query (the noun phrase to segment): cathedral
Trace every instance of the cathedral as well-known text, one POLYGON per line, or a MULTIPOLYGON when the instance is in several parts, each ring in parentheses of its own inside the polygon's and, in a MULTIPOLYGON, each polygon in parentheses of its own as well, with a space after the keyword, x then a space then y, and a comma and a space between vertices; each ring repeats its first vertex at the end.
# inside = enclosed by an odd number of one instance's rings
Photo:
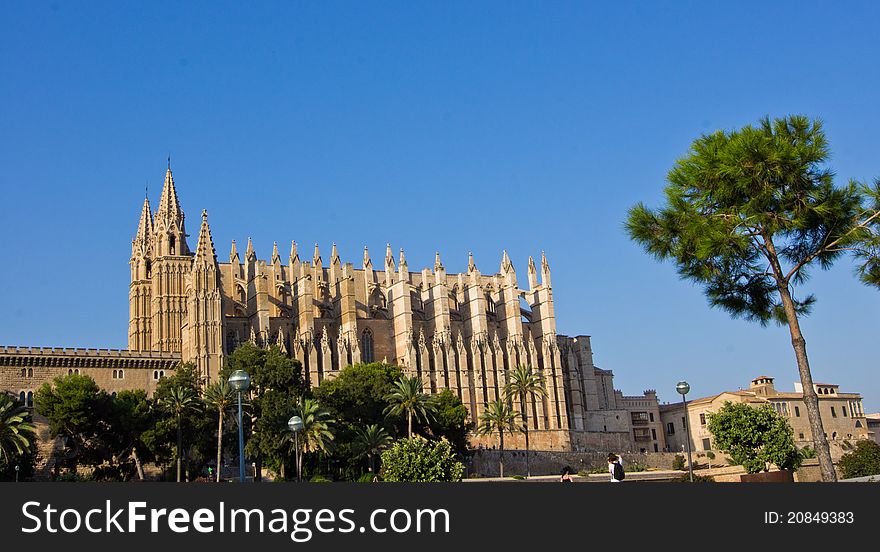
MULTIPOLYGON (((227 262, 219 262, 206 211, 202 211, 195 249, 190 249, 183 212, 169 165, 156 210, 145 198, 131 249, 130 313, 127 350, 0 346, 0 388, 29 402, 36 387, 60 374, 88 373, 107 391, 144 387, 148 392, 181 361, 194 363, 208 382, 216 379, 227 355, 243 342, 273 346, 301 362, 308 382, 314 387, 352 363, 384 362, 398 364, 407 374, 420 377, 427 394, 449 389, 459 396, 474 421, 478 420, 486 404, 500 397, 510 369, 523 363, 544 376, 546 394, 518 407, 527 411, 533 448, 549 450, 608 450, 653 452, 665 448, 656 395, 651 389, 638 396, 626 396, 613 388, 613 373, 594 366, 589 335, 570 337, 557 334, 550 266, 543 252, 537 262, 531 256, 522 279, 504 251, 497 271, 482 273, 470 253, 466 273, 447 273, 438 252, 431 268, 410 271, 403 249, 395 256, 389 244, 375 265, 366 246, 358 266, 340 259, 334 243, 325 261, 316 243, 310 257, 292 242, 284 263, 276 243, 269 259, 259 259, 249 239, 242 256, 233 240, 227 262)), ((492 447, 495 437, 473 437, 473 443, 492 447)), ((519 435, 510 435, 507 447, 523 446, 519 435)))

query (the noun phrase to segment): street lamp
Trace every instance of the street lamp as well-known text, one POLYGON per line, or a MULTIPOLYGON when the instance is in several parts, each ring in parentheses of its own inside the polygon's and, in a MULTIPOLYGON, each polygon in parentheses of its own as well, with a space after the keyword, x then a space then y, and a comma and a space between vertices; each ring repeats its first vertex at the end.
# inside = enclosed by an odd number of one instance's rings
POLYGON ((19 473, 20 467, 19 465, 15 465, 14 469, 15 471, 15 481, 16 483, 19 482, 19 473))
POLYGON ((239 438, 239 455, 240 477, 240 482, 245 482, 244 448, 244 442, 242 420, 242 393, 248 391, 250 384, 250 377, 246 371, 242 370, 236 370, 231 375, 228 380, 230 387, 237 392, 238 398, 238 416, 239 438))
POLYGON ((301 481, 300 467, 298 445, 298 432, 302 430, 304 426, 303 421, 300 416, 292 416, 288 422, 288 427, 293 434, 295 445, 295 461, 297 473, 297 481, 301 481))
POLYGON ((677 392, 682 395, 683 412, 685 421, 685 431, 686 433, 685 438, 687 445, 689 478, 690 482, 693 482, 692 454, 691 449, 689 421, 685 397, 690 390, 690 385, 685 381, 681 381, 677 383, 676 388, 677 392))

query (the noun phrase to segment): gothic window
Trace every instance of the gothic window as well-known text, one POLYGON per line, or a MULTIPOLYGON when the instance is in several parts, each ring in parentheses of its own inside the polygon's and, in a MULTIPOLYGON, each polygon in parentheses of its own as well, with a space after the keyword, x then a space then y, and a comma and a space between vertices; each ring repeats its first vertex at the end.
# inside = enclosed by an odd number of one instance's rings
POLYGON ((118 372, 117 370, 113 370, 112 375, 112 379, 117 379, 118 377, 118 372))
POLYGON ((239 284, 237 288, 238 290, 238 301, 243 304, 246 304, 247 300, 247 298, 244 287, 240 285, 239 284))
POLYGON ((163 370, 159 372, 159 377, 160 379, 165 377, 165 374, 163 370))
POLYGON ((368 328, 364 330, 362 335, 361 344, 362 359, 364 363, 370 363, 374 362, 374 348, 373 335, 371 330, 368 328))
POLYGON ((34 374, 33 373, 33 369, 31 368, 30 367, 27 371, 27 377, 32 378, 34 374))
POLYGON ((34 395, 33 391, 28 391, 26 397, 26 406, 30 408, 34 405, 33 399, 34 395))
POLYGON ((79 369, 74 369, 74 373, 75 375, 79 375, 80 372, 79 369))
POLYGON ((494 301, 490 293, 486 293, 485 297, 486 299, 486 310, 488 314, 493 315, 496 313, 496 306, 494 301))
POLYGON ((68 375, 72 375, 73 373, 73 369, 69 369, 68 371, 68 375))
POLYGON ((448 298, 449 298, 449 307, 450 311, 458 311, 459 307, 458 299, 457 295, 458 293, 458 289, 457 285, 450 290, 448 298))
POLYGON ((21 391, 19 395, 19 402, 23 403, 21 404, 26 404, 26 395, 25 391, 21 391))
POLYGON ((169 251, 170 255, 175 255, 175 238, 173 235, 169 237, 169 251))
POLYGON ((159 379, 159 375, 158 371, 154 371, 153 374, 153 378, 154 380, 158 380, 159 379))
POLYGON ((147 260, 146 263, 146 276, 147 278, 151 278, 151 261, 147 260))
POLYGON ((21 377, 26 377, 26 369, 22 368, 21 371, 21 377))

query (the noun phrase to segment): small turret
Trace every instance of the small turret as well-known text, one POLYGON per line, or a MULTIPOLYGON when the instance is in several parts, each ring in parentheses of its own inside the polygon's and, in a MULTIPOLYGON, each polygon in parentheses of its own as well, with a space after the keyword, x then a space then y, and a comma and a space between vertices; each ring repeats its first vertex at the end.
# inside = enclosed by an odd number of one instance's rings
POLYGON ((232 240, 231 247, 230 255, 229 259, 231 264, 236 265, 240 264, 240 258, 237 249, 235 240, 232 240))
POLYGON ((537 271, 533 257, 529 255, 528 270, 528 279, 530 290, 534 290, 538 287, 538 282, 537 271))

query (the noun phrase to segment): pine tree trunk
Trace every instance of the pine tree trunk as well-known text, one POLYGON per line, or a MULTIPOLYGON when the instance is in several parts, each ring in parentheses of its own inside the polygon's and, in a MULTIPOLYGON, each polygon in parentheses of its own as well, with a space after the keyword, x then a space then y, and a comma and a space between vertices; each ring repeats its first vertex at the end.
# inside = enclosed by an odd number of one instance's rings
POLYGON ((830 482, 838 481, 820 416, 818 397, 814 387, 806 349, 806 342, 801 331, 794 301, 789 290, 789 281, 784 277, 775 246, 770 235, 764 232, 763 237, 771 267, 774 273, 779 293, 790 331, 792 345, 796 357, 803 393, 803 400, 806 409, 821 474, 823 481, 830 482))
POLYGON ((138 455, 135 447, 133 445, 132 450, 132 457, 134 461, 136 466, 136 470, 139 478, 142 482, 145 478, 142 464, 138 455))
POLYGON ((796 356, 800 378, 803 389, 803 400, 810 425, 820 470, 823 481, 830 482, 837 481, 836 473, 830 453, 830 449, 821 420, 818 397, 814 387, 806 349, 806 342, 801 332, 794 304, 787 285, 779 285, 779 290, 788 323, 793 348, 796 356))
POLYGON ((222 441, 223 419, 223 408, 218 409, 219 415, 218 429, 217 448, 216 473, 216 482, 220 482, 221 478, 220 471, 221 471, 222 451, 222 441))

